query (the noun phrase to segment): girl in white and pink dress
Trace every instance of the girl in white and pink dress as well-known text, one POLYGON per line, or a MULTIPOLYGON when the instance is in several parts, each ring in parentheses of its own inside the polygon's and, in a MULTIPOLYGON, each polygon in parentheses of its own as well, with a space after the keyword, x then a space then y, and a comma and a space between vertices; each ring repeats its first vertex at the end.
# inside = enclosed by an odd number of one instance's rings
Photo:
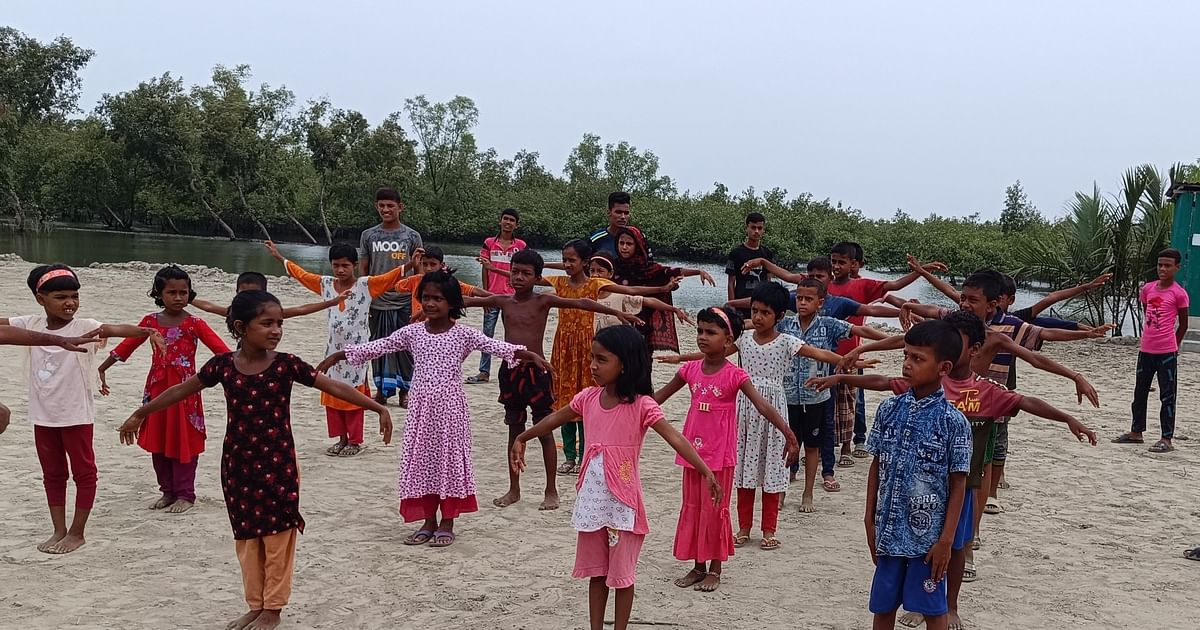
POLYGON ((461 365, 470 353, 480 351, 499 357, 508 362, 530 361, 544 369, 548 368, 544 359, 520 346, 489 338, 480 331, 455 323, 463 315, 464 303, 458 281, 449 273, 439 271, 424 275, 417 291, 425 316, 425 321, 402 328, 388 337, 358 345, 347 345, 343 351, 329 356, 319 367, 323 369, 344 359, 355 365, 364 364, 377 357, 400 351, 411 352, 415 365, 402 444, 402 460, 398 484, 401 516, 405 522, 424 521, 423 525, 405 540, 405 544, 444 547, 454 543, 453 520, 461 514, 477 511, 476 487, 472 461, 472 438, 469 412, 462 384, 461 365))

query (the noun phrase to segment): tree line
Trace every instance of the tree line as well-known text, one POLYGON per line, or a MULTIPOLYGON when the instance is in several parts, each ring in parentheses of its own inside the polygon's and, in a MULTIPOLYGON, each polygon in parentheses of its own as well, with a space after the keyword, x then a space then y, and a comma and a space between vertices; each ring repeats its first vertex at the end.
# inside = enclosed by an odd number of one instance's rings
MULTIPOLYGON (((499 209, 512 206, 522 211, 521 234, 530 243, 552 248, 604 225, 604 200, 611 190, 626 190, 634 197, 635 222, 652 237, 657 252, 680 257, 720 261, 743 237, 744 215, 758 211, 768 218, 768 242, 785 262, 803 261, 846 239, 861 242, 874 269, 904 269, 906 254, 944 261, 959 275, 989 265, 1057 286, 1084 281, 1100 266, 1122 267, 1131 279, 1143 278, 1142 253, 1162 236, 1153 226, 1170 223, 1160 178, 1127 191, 1145 194, 1133 203, 1109 203, 1096 191, 1097 209, 1074 211, 1052 224, 1027 199, 1018 181, 1008 188, 1000 220, 983 220, 977 212, 961 217, 930 216, 917 220, 900 209, 889 219, 870 219, 852 207, 779 188, 733 192, 718 182, 707 192, 680 191, 653 152, 586 133, 558 173, 546 168, 538 152, 523 150, 509 158, 479 147, 474 133, 481 114, 472 99, 461 96, 435 103, 420 95, 406 99, 401 109, 374 123, 358 112, 322 99, 301 103, 287 87, 253 83, 249 66, 216 66, 205 84, 188 85, 169 72, 143 81, 124 92, 103 95, 87 112, 80 107, 81 71, 95 54, 64 37, 44 43, 5 26, 0 29, 0 205, 15 230, 45 229, 57 222, 99 223, 111 229, 195 233, 236 238, 289 238, 316 243, 355 238, 357 231, 376 222, 371 195, 382 184, 399 188, 407 204, 405 220, 431 240, 475 242, 494 232, 499 209), (1082 253, 1091 228, 1127 232, 1112 236, 1108 254, 1082 253)), ((1091 317, 1120 316, 1116 301, 1086 306, 1091 317)))

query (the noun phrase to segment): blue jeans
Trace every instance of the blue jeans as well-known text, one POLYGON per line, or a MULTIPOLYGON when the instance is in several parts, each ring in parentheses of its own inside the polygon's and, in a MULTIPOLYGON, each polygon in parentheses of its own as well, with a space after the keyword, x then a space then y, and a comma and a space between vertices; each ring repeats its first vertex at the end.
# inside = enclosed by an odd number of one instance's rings
MULTIPOLYGON (((483 330, 484 334, 490 338, 494 337, 496 326, 500 316, 500 310, 493 308, 484 309, 483 330)), ((491 355, 486 353, 481 353, 479 368, 479 373, 482 374, 490 375, 491 355)))
MULTIPOLYGON (((859 447, 865 443, 867 431, 865 408, 865 398, 863 388, 859 388, 857 394, 854 428, 853 444, 859 447)), ((862 375, 864 372, 860 369, 857 374, 862 375)))

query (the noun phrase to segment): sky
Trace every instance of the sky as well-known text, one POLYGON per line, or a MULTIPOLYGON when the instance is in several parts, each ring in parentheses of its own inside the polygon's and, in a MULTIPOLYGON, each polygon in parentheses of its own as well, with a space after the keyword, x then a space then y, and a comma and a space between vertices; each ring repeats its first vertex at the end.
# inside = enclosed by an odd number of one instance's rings
POLYGON ((1193 64, 1200 1, 1104 0, 737 2, 610 0, 603 2, 461 2, 257 1, 73 3, 9 0, 0 21, 44 41, 63 34, 97 53, 83 73, 82 109, 91 110, 102 94, 120 92, 167 71, 191 84, 206 82, 214 65, 250 64, 256 84, 286 85, 301 103, 326 96, 336 107, 359 110, 375 124, 419 93, 437 102, 468 95, 481 110, 476 142, 509 157, 523 149, 539 152, 543 165, 556 174, 585 133, 651 150, 680 189, 703 193, 721 181, 732 191, 779 187, 856 207, 869 217, 888 217, 894 213, 999 216, 1006 187, 1019 179, 1034 205, 1056 217, 1076 190, 1116 192, 1124 170, 1147 161, 1160 167, 1200 159, 1200 133, 1192 122, 1200 91, 1193 64))

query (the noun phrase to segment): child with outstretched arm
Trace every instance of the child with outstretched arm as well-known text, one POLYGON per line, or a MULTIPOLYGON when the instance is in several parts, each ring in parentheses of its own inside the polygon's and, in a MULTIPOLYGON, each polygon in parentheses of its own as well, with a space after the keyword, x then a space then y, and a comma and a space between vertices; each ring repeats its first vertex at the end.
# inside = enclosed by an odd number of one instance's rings
MULTIPOLYGON (((0 345, 35 346, 55 346, 72 352, 87 352, 89 344, 100 343, 99 331, 91 331, 80 336, 68 337, 58 335, 27 330, 15 326, 3 325, 0 329, 0 345)), ((4 433, 10 423, 11 411, 7 406, 0 404, 0 434, 4 433)))
MULTIPOLYGON (((283 309, 283 318, 288 319, 313 314, 341 304, 343 300, 349 296, 349 292, 334 297, 323 301, 283 309)), ((266 276, 258 272, 242 272, 238 277, 235 284, 237 293, 254 290, 267 291, 268 282, 266 276)), ((228 317, 228 308, 206 300, 198 299, 193 299, 191 305, 201 310, 224 318, 228 317)))

